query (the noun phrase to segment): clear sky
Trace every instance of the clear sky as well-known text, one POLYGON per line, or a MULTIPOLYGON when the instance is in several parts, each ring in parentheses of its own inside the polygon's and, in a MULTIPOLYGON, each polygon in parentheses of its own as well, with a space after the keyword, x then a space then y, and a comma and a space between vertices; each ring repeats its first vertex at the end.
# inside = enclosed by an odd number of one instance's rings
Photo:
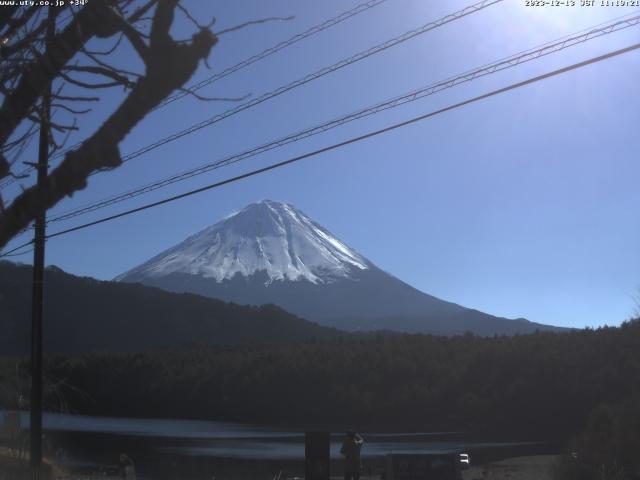
MULTIPOLYGON (((110 279, 251 202, 265 198, 292 203, 380 267, 428 294, 497 315, 572 327, 616 325, 632 316, 640 280, 640 163, 637 158, 640 145, 640 50, 535 84, 291 166, 116 221, 48 241, 46 261, 74 274, 110 279)), ((60 203, 51 214, 91 202, 222 157, 634 11, 628 8, 599 6, 577 7, 525 7, 525 0, 508 0, 418 37, 136 159, 116 171, 92 176, 87 189, 60 203)), ((203 90, 204 94, 223 97, 261 94, 472 3, 458 0, 389 0, 379 6, 262 61, 203 90)), ((54 231, 187 190, 415 116, 517 81, 640 41, 640 27, 635 27, 505 71, 243 162, 50 228, 54 231)), ((294 20, 258 25, 222 36, 210 58, 211 71, 203 67, 193 80, 197 81, 360 3, 356 0, 248 0, 241 2, 204 2, 193 0, 184 2, 203 22, 216 15, 218 30, 263 17, 296 15, 294 20)), ((233 106, 186 98, 153 113, 120 145, 123 154, 233 106)), ((123 96, 119 88, 107 93, 93 113, 82 119, 81 130, 70 143, 87 136, 123 96)), ((185 37, 192 27, 180 16, 175 25, 176 34, 185 37)), ((119 59, 124 66, 134 63, 134 56, 124 51, 119 59)), ((17 259, 29 263, 29 255, 17 259)))

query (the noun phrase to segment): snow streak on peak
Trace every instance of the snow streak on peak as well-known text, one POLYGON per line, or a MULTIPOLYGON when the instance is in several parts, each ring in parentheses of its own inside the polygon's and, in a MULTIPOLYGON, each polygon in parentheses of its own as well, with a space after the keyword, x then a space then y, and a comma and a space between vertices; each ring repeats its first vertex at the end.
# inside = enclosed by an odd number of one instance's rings
POLYGON ((266 272, 270 282, 277 280, 305 280, 315 283, 329 283, 339 278, 348 277, 353 269, 369 269, 370 262, 343 243, 292 205, 266 200, 252 204, 194 235, 136 268, 116 278, 116 280, 136 280, 161 277, 174 273, 182 273, 212 278, 220 282, 238 275, 249 276, 262 271, 266 272))

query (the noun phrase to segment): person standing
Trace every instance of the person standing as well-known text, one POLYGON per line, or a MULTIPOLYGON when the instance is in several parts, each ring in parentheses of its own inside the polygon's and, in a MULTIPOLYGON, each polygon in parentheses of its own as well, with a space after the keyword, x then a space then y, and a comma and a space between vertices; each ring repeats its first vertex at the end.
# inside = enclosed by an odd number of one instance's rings
POLYGON ((340 452, 345 458, 345 469, 344 480, 359 480, 362 468, 361 459, 361 449, 364 442, 363 437, 352 431, 348 431, 342 443, 340 452))
POLYGON ((121 475, 124 480, 136 480, 135 466, 133 460, 129 456, 124 453, 122 453, 119 458, 119 462, 120 470, 121 475))

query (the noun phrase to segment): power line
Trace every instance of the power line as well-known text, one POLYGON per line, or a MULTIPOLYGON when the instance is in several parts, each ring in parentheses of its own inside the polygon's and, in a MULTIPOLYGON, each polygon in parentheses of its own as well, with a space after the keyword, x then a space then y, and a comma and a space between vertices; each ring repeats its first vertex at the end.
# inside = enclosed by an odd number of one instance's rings
POLYGON ((305 159, 383 134, 462 107, 504 93, 574 70, 617 56, 621 55, 640 48, 640 42, 628 47, 610 52, 599 56, 536 76, 461 102, 368 133, 280 162, 193 190, 116 214, 50 234, 46 238, 52 238, 83 229, 142 211, 232 183, 295 163, 305 159))
POLYGON ((5 177, 4 181, 0 182, 0 190, 4 189, 14 183, 20 179, 25 177, 29 175, 29 174, 36 169, 33 167, 28 167, 13 176, 5 177))
POLYGON ((50 222, 64 221, 80 215, 101 209, 164 187, 217 169, 330 130, 362 118, 369 116, 416 101, 444 90, 542 57, 611 33, 640 24, 640 14, 634 17, 607 24, 599 28, 593 28, 580 35, 577 34, 524 51, 430 85, 373 105, 332 120, 253 148, 143 186, 87 205, 63 212, 52 218, 50 222))
POLYGON ((319 70, 264 94, 258 97, 189 127, 139 149, 123 157, 122 161, 124 163, 178 139, 212 125, 243 111, 256 106, 296 88, 350 65, 405 42, 415 37, 477 12, 505 0, 483 0, 470 6, 402 34, 394 38, 319 70))
MULTIPOLYGON (((146 153, 195 132, 219 122, 236 114, 256 106, 296 88, 318 79, 345 67, 407 41, 415 37, 477 12, 505 0, 483 0, 417 28, 406 32, 400 35, 352 56, 277 88, 262 95, 207 119, 141 148, 122 157, 122 162, 125 163, 146 153)), ((54 158, 65 153, 59 152, 54 158)))
MULTIPOLYGON (((483 0, 474 4, 398 36, 338 62, 276 89, 238 106, 227 110, 208 119, 139 149, 122 157, 122 164, 162 146, 237 114, 312 81, 392 47, 405 42, 415 37, 449 23, 477 12, 505 0, 483 0)), ((52 159, 58 158, 78 146, 78 144, 52 155, 52 159)), ((16 181, 13 176, 4 185, 0 182, 0 190, 16 181)), ((91 176, 100 172, 93 172, 91 176)))
MULTIPOLYGON (((195 91, 200 89, 232 74, 254 63, 280 51, 304 39, 312 36, 382 3, 388 0, 372 0, 361 4, 350 10, 344 12, 326 21, 273 46, 238 63, 194 85, 186 88, 190 91, 195 91)), ((158 109, 190 94, 187 92, 179 92, 169 97, 162 102, 153 110, 158 109)), ((54 158, 60 157, 65 154, 70 150, 77 148, 82 143, 79 143, 56 154, 54 158)))
POLYGON ((9 257, 11 257, 23 255, 29 253, 33 251, 33 248, 30 249, 24 252, 17 253, 13 253, 15 252, 29 246, 33 244, 35 242, 32 240, 30 241, 22 244, 6 252, 2 253, 0 253, 0 258, 9 257))
MULTIPOLYGON (((362 3, 351 9, 343 12, 327 20, 266 49, 259 53, 247 58, 228 68, 193 85, 188 87, 186 92, 180 92, 168 97, 153 110, 161 108, 173 102, 186 96, 191 92, 196 91, 226 77, 303 40, 332 27, 387 1, 388 0, 371 0, 362 3)), ((84 142, 79 142, 63 150, 52 156, 53 159, 57 158, 66 154, 66 153, 79 147, 84 142)), ((9 179, 0 183, 0 190, 8 186, 18 180, 14 177, 9 177, 9 179)), ((20 177, 27 175, 34 170, 33 167, 29 167, 16 175, 20 177)), ((72 18, 72 14, 56 23, 72 18)))
MULTIPOLYGON (((303 32, 295 35, 286 40, 264 50, 222 71, 187 88, 190 91, 196 91, 238 71, 254 63, 278 52, 304 39, 314 35, 378 5, 388 0, 372 0, 358 5, 352 9, 344 12, 318 25, 314 26, 303 32)), ((170 103, 190 94, 187 92, 179 92, 165 99, 156 109, 161 108, 170 103)))
POLYGON ((0 255, 0 257, 16 257, 21 256, 32 253, 35 250, 32 248, 28 250, 23 252, 12 254, 10 254, 0 255))
MULTIPOLYGON (((537 76, 524 81, 513 84, 473 98, 384 128, 341 142, 265 167, 184 193, 94 221, 50 234, 46 238, 52 238, 122 217, 203 192, 272 170, 354 143, 379 135, 473 103, 555 76, 626 53, 640 48, 640 43, 621 49, 537 76)), ((32 240, 0 255, 0 258, 7 256, 14 252, 31 244, 32 240)))

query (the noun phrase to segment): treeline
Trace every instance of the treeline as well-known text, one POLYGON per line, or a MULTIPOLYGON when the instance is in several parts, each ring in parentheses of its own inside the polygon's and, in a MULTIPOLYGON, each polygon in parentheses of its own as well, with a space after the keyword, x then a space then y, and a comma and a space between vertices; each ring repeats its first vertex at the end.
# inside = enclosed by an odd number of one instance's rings
MULTIPOLYGON (((387 426, 419 430, 465 430, 485 437, 507 435, 530 440, 566 439, 583 432, 577 441, 583 450, 603 450, 596 447, 607 438, 608 446, 637 442, 640 430, 626 428, 627 420, 638 422, 640 409, 640 321, 632 321, 617 328, 485 338, 468 335, 453 337, 378 334, 362 339, 308 341, 291 345, 215 347, 192 346, 133 354, 96 354, 68 357, 49 357, 46 362, 47 377, 58 383, 68 405, 77 413, 127 416, 190 418, 248 422, 387 426)), ((15 368, 15 361, 3 361, 0 382, 10 378, 15 368)))
MULTIPOLYGON (((600 404, 615 404, 640 393, 640 322, 634 321, 617 328, 485 338, 468 335, 448 338, 424 335, 374 335, 361 340, 344 339, 269 346, 192 346, 130 354, 96 354, 48 357, 46 364, 47 376, 74 387, 63 394, 67 402, 78 412, 96 414, 232 420, 251 422, 350 423, 387 424, 427 428, 456 428, 477 430, 525 432, 527 436, 571 433, 584 425, 591 411, 600 404)), ((14 375, 15 363, 7 359, 3 364, 8 376, 14 375)))

